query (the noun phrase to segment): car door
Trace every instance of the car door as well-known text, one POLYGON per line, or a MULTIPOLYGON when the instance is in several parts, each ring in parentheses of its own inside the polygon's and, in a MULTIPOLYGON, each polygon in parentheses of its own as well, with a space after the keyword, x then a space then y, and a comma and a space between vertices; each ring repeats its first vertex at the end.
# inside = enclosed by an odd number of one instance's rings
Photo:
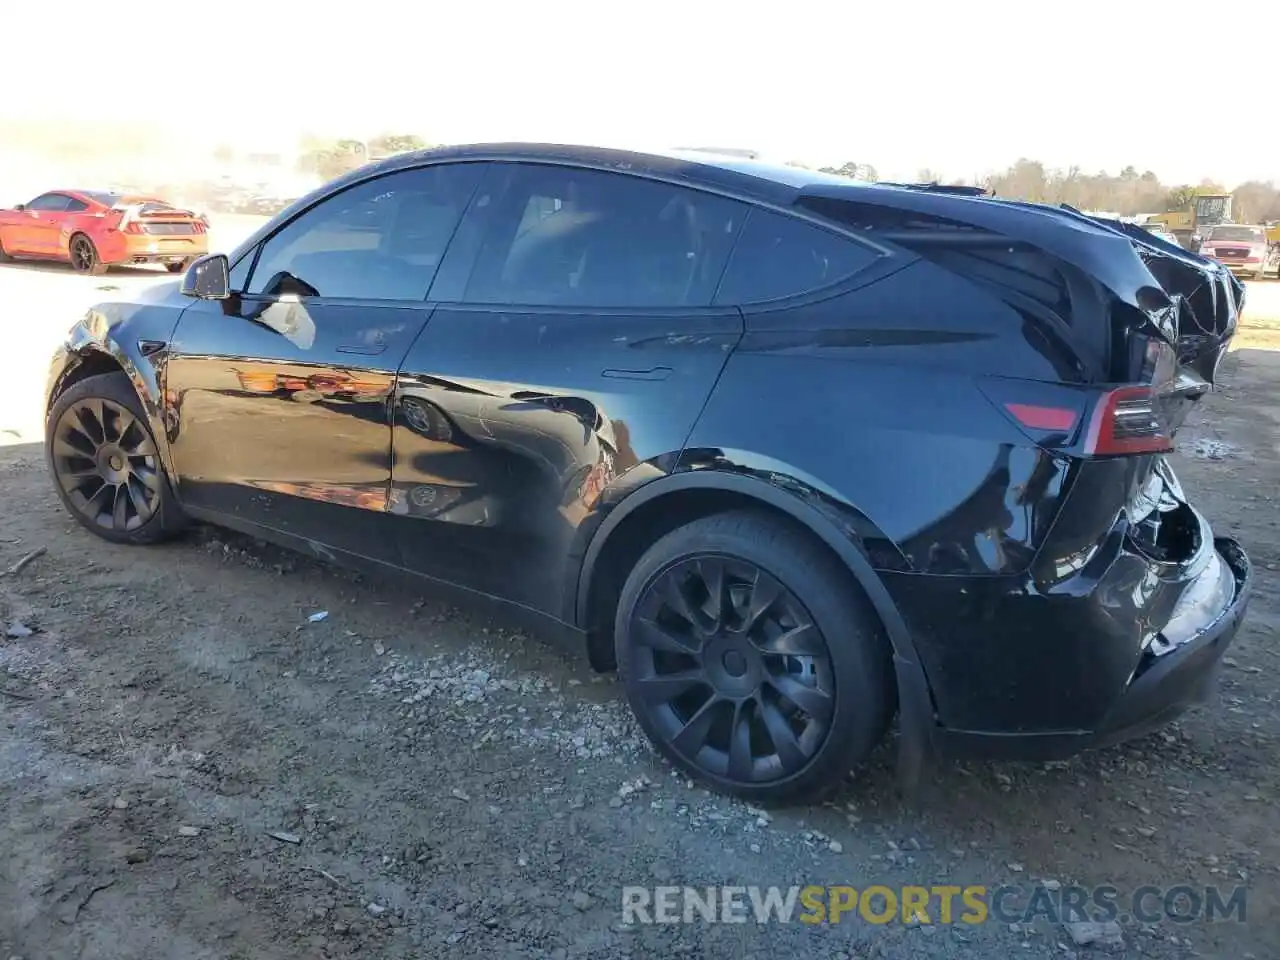
POLYGON ((17 240, 10 252, 26 255, 43 257, 56 256, 58 252, 58 240, 62 217, 72 198, 62 193, 50 192, 37 197, 27 204, 23 212, 26 216, 18 220, 17 240))
POLYGON ((606 486, 661 476, 665 458, 678 453, 743 328, 739 311, 710 304, 747 208, 734 200, 622 173, 529 163, 495 163, 462 225, 430 295, 435 310, 402 365, 395 398, 392 512, 406 520, 395 528, 407 566, 420 573, 555 614, 576 529, 606 486))
POLYGON ((393 539, 384 529, 390 479, 389 403, 398 366, 430 314, 424 298, 460 218, 483 172, 479 164, 455 164, 403 170, 357 183, 325 199, 280 228, 232 269, 233 288, 241 292, 224 301, 196 301, 181 315, 165 367, 167 413, 180 498, 193 511, 242 528, 265 528, 305 542, 392 564, 399 560, 393 539))

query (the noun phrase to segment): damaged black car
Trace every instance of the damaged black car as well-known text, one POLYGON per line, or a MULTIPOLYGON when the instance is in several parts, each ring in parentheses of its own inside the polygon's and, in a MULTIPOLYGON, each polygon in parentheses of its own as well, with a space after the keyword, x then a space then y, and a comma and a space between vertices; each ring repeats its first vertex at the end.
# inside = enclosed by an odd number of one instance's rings
POLYGON ((1053 759, 1153 730, 1205 696, 1245 611, 1252 581, 1248 557, 1191 506, 1167 459, 1180 425, 1213 384, 1242 310, 1244 287, 1221 266, 1122 224, 934 185, 872 185, 742 157, 517 144, 442 148, 368 164, 289 206, 230 254, 201 258, 181 281, 90 310, 56 354, 48 383, 47 456, 59 496, 84 527, 114 543, 153 544, 197 521, 221 525, 378 575, 404 573, 500 606, 618 673, 640 726, 671 763, 715 788, 760 802, 809 798, 858 768, 898 716, 900 768, 909 777, 931 753, 1053 759))

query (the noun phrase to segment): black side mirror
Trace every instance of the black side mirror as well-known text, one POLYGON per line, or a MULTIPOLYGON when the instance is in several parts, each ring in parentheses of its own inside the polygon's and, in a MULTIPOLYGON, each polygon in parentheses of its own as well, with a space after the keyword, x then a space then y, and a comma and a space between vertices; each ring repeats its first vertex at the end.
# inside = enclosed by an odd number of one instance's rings
POLYGON ((192 264, 184 276, 181 287, 181 294, 194 298, 210 300, 224 300, 230 298, 229 263, 227 256, 220 254, 209 254, 198 259, 192 264))
POLYGON ((13 209, 18 212, 26 211, 26 204, 22 203, 17 203, 13 209))

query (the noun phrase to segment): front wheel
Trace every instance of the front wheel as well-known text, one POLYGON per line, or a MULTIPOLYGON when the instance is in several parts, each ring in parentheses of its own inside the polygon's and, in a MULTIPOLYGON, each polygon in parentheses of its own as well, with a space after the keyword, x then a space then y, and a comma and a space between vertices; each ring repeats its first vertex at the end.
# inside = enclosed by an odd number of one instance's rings
POLYGON ((82 234, 77 234, 70 240, 69 251, 71 263, 76 272, 87 275, 96 276, 104 274, 108 266, 102 262, 95 246, 90 238, 82 234))
POLYGON ((132 384, 123 371, 88 377, 65 391, 53 405, 46 424, 46 455, 59 497, 77 521, 99 537, 115 543, 148 544, 169 538, 184 526, 184 518, 161 463, 157 445, 132 384))
POLYGON ((623 586, 616 617, 615 639, 619 673, 638 722, 661 753, 682 770, 721 791, 761 803, 813 798, 839 782, 850 769, 865 760, 884 734, 895 706, 891 654, 882 626, 847 571, 821 547, 783 521, 761 513, 733 512, 701 518, 659 539, 641 558, 623 586))

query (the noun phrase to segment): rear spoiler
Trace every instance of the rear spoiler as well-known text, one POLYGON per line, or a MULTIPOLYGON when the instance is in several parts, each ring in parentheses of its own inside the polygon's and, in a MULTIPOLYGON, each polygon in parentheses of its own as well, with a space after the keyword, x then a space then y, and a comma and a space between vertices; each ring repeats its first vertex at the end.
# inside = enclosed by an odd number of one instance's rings
POLYGON ((882 181, 876 181, 877 186, 961 196, 993 196, 993 192, 984 187, 980 186, 957 184, 941 184, 937 182, 919 183, 906 183, 882 181))
POLYGON ((154 201, 147 201, 140 203, 115 205, 112 209, 119 212, 122 216, 117 228, 122 229, 129 223, 135 220, 197 220, 208 223, 206 218, 191 210, 171 206, 165 203, 154 201))
POLYGON ((113 209, 125 211, 130 213, 137 217, 196 218, 196 213, 191 210, 177 207, 161 201, 143 201, 134 203, 123 203, 115 205, 113 209))

